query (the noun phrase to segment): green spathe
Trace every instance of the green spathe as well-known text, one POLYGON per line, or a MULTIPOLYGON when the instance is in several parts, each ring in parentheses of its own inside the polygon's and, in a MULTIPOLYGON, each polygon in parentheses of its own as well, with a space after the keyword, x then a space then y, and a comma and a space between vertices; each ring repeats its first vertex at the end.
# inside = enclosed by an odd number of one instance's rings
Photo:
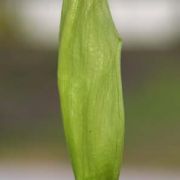
POLYGON ((124 139, 124 115, 120 69, 120 54, 122 42, 113 23, 108 4, 106 0, 64 0, 63 4, 61 24, 59 53, 58 80, 63 118, 66 138, 76 180, 118 180, 120 168, 122 160, 123 143, 124 139))

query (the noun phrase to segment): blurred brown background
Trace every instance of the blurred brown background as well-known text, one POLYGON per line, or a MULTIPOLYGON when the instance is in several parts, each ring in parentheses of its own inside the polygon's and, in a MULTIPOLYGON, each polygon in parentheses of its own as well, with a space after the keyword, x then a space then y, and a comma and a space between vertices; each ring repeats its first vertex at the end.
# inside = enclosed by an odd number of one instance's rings
MULTIPOLYGON (((49 179, 54 180, 59 179, 68 180, 73 179, 72 176, 63 133, 62 122, 60 116, 56 74, 57 68, 59 18, 60 19, 61 0, 30 0, 1 0, 0 3, 0 179, 7 180, 23 179, 30 180, 49 179)), ((122 179, 154 180, 179 179, 180 175, 180 128, 180 2, 177 0, 110 0, 110 4, 114 20, 124 42, 122 58, 122 71, 126 117, 126 130, 124 164, 122 179)))

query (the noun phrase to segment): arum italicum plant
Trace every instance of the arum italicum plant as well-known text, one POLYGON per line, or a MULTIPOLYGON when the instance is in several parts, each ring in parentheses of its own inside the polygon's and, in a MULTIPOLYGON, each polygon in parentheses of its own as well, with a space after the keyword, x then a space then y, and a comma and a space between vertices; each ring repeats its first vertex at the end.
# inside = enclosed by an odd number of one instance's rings
POLYGON ((118 180, 120 168, 122 160, 123 143, 124 139, 124 114, 122 92, 120 66, 120 53, 122 43, 112 20, 107 0, 64 0, 63 3, 61 23, 59 55, 58 76, 58 81, 63 119, 66 138, 71 159, 74 173, 76 180, 118 180))

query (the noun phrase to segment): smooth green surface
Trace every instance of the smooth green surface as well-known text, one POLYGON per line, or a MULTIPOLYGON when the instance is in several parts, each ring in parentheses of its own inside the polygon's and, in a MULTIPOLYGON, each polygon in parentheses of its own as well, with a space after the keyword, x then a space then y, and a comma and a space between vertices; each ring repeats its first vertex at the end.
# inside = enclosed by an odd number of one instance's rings
POLYGON ((108 4, 106 0, 64 0, 63 4, 61 24, 60 39, 59 58, 58 81, 60 93, 60 97, 66 138, 72 162, 74 172, 76 180, 118 180, 119 174, 122 158, 124 135, 124 115, 121 83, 120 68, 120 53, 122 44, 111 17, 108 4))

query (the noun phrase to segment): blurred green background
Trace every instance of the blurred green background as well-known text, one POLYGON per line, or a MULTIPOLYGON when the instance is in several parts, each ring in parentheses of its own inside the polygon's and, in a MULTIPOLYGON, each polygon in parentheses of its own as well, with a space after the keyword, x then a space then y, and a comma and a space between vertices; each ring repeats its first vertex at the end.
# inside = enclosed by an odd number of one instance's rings
MULTIPOLYGON (((146 168, 177 171, 180 171, 180 10, 180 2, 169 0, 145 1, 137 0, 133 1, 115 0, 111 0, 110 3, 115 22, 124 42, 124 46, 122 56, 122 71, 124 96, 126 115, 126 129, 124 163, 124 168, 146 168)), ((0 167, 5 162, 22 162, 26 163, 41 162, 52 162, 60 165, 69 164, 60 114, 57 87, 57 78, 56 73, 57 69, 58 41, 58 31, 60 15, 61 0, 48 1, 44 0, 35 1, 7 0, 1 0, 0 3, 0 167)))

